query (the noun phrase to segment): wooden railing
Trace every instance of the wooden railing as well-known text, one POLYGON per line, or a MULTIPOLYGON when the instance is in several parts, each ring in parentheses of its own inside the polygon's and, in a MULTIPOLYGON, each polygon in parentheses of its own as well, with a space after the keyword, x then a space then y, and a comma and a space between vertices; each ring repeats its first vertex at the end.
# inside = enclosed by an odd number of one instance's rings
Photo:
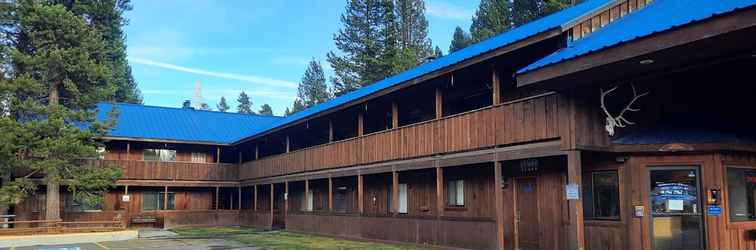
POLYGON ((127 180, 131 179, 140 180, 182 180, 205 181, 238 181, 238 165, 227 163, 201 163, 179 162, 138 161, 128 160, 98 160, 94 161, 95 165, 115 165, 120 166, 123 170, 123 175, 121 179, 127 180))
POLYGON ((125 223, 121 220, 94 221, 72 221, 50 220, 13 221, 7 222, 0 221, 0 235, 21 235, 32 234, 49 233, 53 234, 58 233, 89 232, 115 231, 125 229, 125 223))
POLYGON ((244 163, 239 171, 240 179, 245 180, 308 171, 357 165, 393 160, 419 157, 437 154, 472 150, 502 145, 557 138, 560 136, 560 116, 564 111, 559 104, 561 96, 556 94, 546 94, 441 118, 331 143, 316 146, 244 163))

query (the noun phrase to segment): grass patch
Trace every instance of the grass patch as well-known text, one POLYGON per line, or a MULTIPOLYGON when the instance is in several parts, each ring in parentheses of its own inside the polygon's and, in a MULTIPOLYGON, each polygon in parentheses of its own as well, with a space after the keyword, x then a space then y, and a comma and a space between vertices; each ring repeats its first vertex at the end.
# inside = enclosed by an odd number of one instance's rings
POLYGON ((282 231, 260 231, 250 227, 193 227, 189 228, 179 228, 171 230, 182 236, 205 236, 222 235, 227 236, 236 241, 265 249, 273 250, 284 249, 371 249, 379 250, 421 249, 409 246, 374 243, 347 240, 282 231))

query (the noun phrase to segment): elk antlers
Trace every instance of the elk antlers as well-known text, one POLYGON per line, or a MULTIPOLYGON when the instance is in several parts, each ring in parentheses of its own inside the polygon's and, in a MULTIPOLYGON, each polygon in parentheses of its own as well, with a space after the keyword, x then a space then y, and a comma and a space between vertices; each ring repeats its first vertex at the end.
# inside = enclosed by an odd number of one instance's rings
POLYGON ((600 98, 601 100, 601 106, 606 116, 606 121, 605 128, 609 135, 613 136, 615 132, 614 131, 615 128, 623 128, 629 125, 633 125, 636 124, 624 118, 624 115, 627 111, 636 112, 641 110, 631 107, 637 99, 644 96, 649 94, 649 92, 638 94, 634 85, 635 84, 631 84, 633 94, 633 98, 617 116, 613 116, 607 109, 605 105, 605 96, 617 89, 620 86, 616 86, 606 91, 600 88, 601 94, 600 98))

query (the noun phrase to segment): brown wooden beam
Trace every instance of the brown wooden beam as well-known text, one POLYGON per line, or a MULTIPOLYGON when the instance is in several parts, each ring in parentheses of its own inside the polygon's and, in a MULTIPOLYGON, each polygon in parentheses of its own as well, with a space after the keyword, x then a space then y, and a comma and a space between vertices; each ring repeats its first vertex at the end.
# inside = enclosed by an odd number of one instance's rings
POLYGON ((126 160, 130 160, 131 156, 130 158, 130 142, 127 142, 126 147, 126 158, 125 158, 126 160))
POLYGON ((498 161, 494 163, 494 187, 495 200, 494 198, 496 212, 497 232, 497 243, 498 249, 504 249, 504 223, 503 192, 501 184, 502 182, 502 163, 498 161))
POLYGON ((287 141, 285 141, 286 147, 286 153, 289 153, 290 151, 290 137, 291 136, 287 135, 285 140, 287 141))
POLYGON ((443 95, 442 91, 440 87, 439 87, 435 89, 435 106, 436 118, 439 119, 443 117, 443 95))
POLYGON ((357 128, 357 136, 361 136, 364 135, 364 113, 361 109, 358 113, 357 128))
POLYGON ((238 153, 238 164, 241 165, 242 163, 242 153, 240 150, 238 153))
POLYGON ((328 122, 329 130, 329 142, 333 142, 334 140, 334 131, 333 122, 330 118, 328 122))
POLYGON ((328 180, 328 204, 329 212, 333 212, 333 182, 331 177, 329 177, 328 180))
POLYGON ((305 202, 306 206, 304 208, 305 211, 311 211, 310 208, 310 204, 312 204, 308 201, 310 201, 309 186, 309 180, 307 179, 304 180, 305 184, 305 202))
POLYGON ((274 203, 275 199, 274 192, 274 185, 272 182, 270 185, 270 222, 271 228, 273 227, 274 223, 274 219, 275 215, 274 210, 274 203))
POLYGON ((221 151, 220 147, 217 147, 216 154, 216 163, 219 164, 220 162, 221 151))
POLYGON ((259 159, 259 145, 257 144, 255 144, 255 148, 254 155, 255 160, 259 159))
POLYGON ((492 81, 492 85, 493 105, 497 105, 501 103, 502 103, 501 92, 501 82, 499 74, 495 64, 492 64, 491 67, 492 81))
POLYGON ((392 115, 392 128, 396 128, 399 127, 398 108, 398 104, 396 101, 392 101, 391 107, 392 115))
POLYGON ((168 186, 165 186, 164 189, 163 206, 163 210, 168 210, 168 205, 167 207, 168 201, 168 186))
MULTIPOLYGON (((585 249, 584 228, 582 197, 576 200, 568 200, 569 221, 567 238, 568 240, 568 250, 581 250, 585 249)), ((576 150, 571 150, 567 152, 567 174, 568 179, 567 181, 568 185, 575 185, 579 188, 581 188, 582 176, 581 152, 576 150)), ((579 190, 578 189, 578 195, 583 196, 579 190)))
POLYGON ((395 216, 399 213, 399 199, 398 195, 399 191, 399 187, 398 172, 396 171, 392 171, 392 203, 391 210, 395 216))
POLYGON ((289 191, 289 182, 287 181, 288 182, 284 182, 284 215, 285 217, 287 212, 288 214, 289 206, 289 201, 288 197, 289 191))
POLYGON ((436 161, 436 204, 437 218, 441 218, 444 214, 444 204, 445 200, 444 189, 444 177, 443 168, 439 166, 438 165, 438 161, 436 161))
POLYGON ((219 208, 219 188, 220 187, 216 186, 215 193, 215 210, 218 210, 219 208))
POLYGON ((364 179, 363 175, 359 174, 357 176, 357 180, 358 206, 358 212, 361 214, 365 213, 364 212, 364 179))
POLYGON ((242 188, 240 185, 238 188, 238 210, 241 210, 242 208, 242 188))
POLYGON ((257 211, 258 203, 258 185, 253 185, 253 193, 254 191, 253 198, 253 211, 257 211))

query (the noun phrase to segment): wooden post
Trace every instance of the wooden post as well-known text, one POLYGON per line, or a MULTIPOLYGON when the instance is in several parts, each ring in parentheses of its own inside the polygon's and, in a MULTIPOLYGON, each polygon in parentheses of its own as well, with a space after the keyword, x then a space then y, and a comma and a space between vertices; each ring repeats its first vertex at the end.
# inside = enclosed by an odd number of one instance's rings
POLYGON ((286 141, 285 140, 286 148, 286 153, 289 153, 290 151, 290 138, 288 134, 285 139, 286 141))
POLYGON ((217 147, 216 156, 216 163, 219 164, 220 162, 220 158, 221 150, 219 146, 217 147))
POLYGON ((274 210, 274 199, 275 201, 274 194, 274 185, 272 182, 270 185, 270 222, 271 228, 273 227, 275 219, 274 221, 274 218, 275 215, 274 210))
POLYGON ((242 163, 242 153, 240 150, 238 153, 238 164, 241 165, 242 163))
POLYGON ((398 174, 397 170, 393 170, 392 173, 392 207, 391 209, 394 215, 397 215, 399 212, 399 199, 398 195, 399 191, 398 174))
POLYGON ((329 119, 328 123, 329 127, 329 142, 333 142, 334 140, 334 131, 333 124, 332 120, 329 119))
POLYGON ((127 142, 126 147, 126 155, 125 160, 130 160, 131 156, 130 158, 130 142, 127 142))
POLYGON ((219 188, 220 187, 216 186, 215 195, 215 210, 219 210, 219 188))
POLYGON ((436 161, 436 197, 437 205, 436 203, 437 217, 440 219, 444 214, 444 204, 445 200, 444 189, 444 181, 443 168, 438 165, 438 161, 436 161))
POLYGON ((436 119, 439 119, 443 117, 443 98, 442 91, 440 87, 439 87, 435 89, 435 103, 436 119))
POLYGON ((126 185, 125 186, 124 185, 125 189, 124 195, 128 195, 128 187, 130 186, 126 185))
POLYGON ((238 210, 241 210, 242 208, 242 188, 240 185, 238 188, 238 210))
POLYGON ((360 215, 364 213, 364 178, 362 174, 358 174, 357 177, 357 184, 358 202, 358 211, 360 215))
POLYGON ((329 212, 333 212, 333 182, 331 177, 329 177, 328 180, 328 204, 329 212))
POLYGON ((308 208, 310 208, 310 204, 309 199, 310 201, 309 186, 309 180, 306 179, 305 182, 305 194, 304 199, 305 197, 305 202, 306 206, 304 208, 305 211, 312 211, 308 208))
POLYGON ((258 203, 258 195, 257 184, 253 185, 254 192, 253 197, 253 203, 254 201, 253 207, 253 211, 257 211, 258 203))
POLYGON ((255 160, 259 159, 259 145, 257 144, 255 144, 255 150, 254 154, 255 160))
POLYGON ((396 128, 399 126, 398 113, 398 104, 396 101, 392 101, 392 128, 396 128))
POLYGON ((359 111, 358 113, 357 128, 357 136, 361 136, 364 135, 364 113, 363 111, 359 111))
POLYGON ((287 213, 289 209, 289 203, 288 198, 289 188, 288 181, 285 181, 284 184, 284 212, 287 213))
POLYGON ((501 103, 502 102, 501 97, 501 83, 499 75, 497 70, 495 64, 491 64, 492 78, 492 83, 493 101, 493 105, 496 105, 501 103))
MULTIPOLYGON (((582 197, 578 197, 581 199, 573 200, 567 200, 568 204, 569 218, 568 235, 568 250, 581 250, 585 249, 583 210, 582 197)), ((576 150, 567 151, 567 169, 568 185, 576 185, 580 190, 582 179, 582 175, 581 152, 576 150)), ((578 193, 582 195, 579 190, 578 193)))
POLYGON ((168 199, 168 186, 164 186, 164 190, 163 205, 163 210, 168 210, 168 205, 167 207, 168 199))
POLYGON ((503 198, 503 192, 501 184, 502 180, 502 163, 497 160, 494 164, 494 187, 495 200, 494 198, 496 212, 497 232, 497 239, 498 249, 504 249, 504 221, 503 198))

